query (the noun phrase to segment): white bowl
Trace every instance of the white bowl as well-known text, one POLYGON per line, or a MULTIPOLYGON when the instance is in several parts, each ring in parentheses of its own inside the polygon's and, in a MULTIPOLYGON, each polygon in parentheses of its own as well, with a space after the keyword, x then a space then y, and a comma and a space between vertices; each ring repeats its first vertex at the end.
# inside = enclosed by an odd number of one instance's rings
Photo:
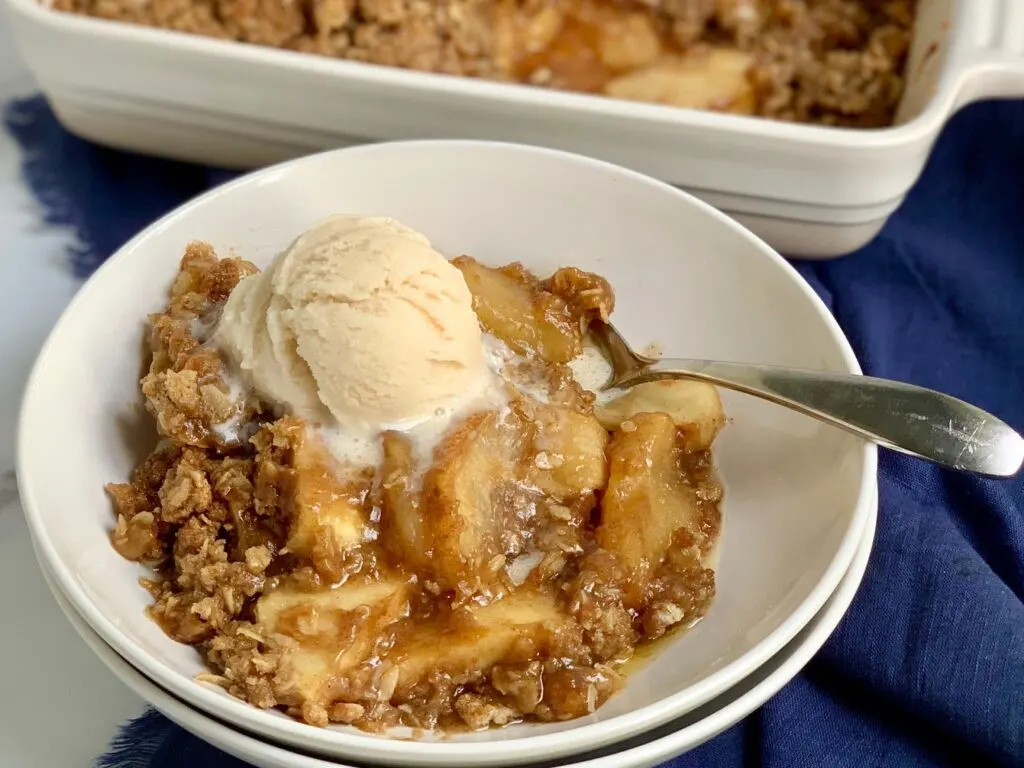
POLYGON ((605 274, 618 291, 617 326, 639 346, 656 341, 672 354, 860 372, 852 349, 822 303, 784 260, 730 219, 684 193, 642 175, 586 158, 530 147, 472 142, 412 142, 358 147, 305 158, 249 175, 201 196, 152 225, 115 254, 80 291, 45 344, 27 388, 20 425, 19 481, 35 545, 66 596, 105 642, 154 682, 207 713, 276 741, 324 755, 405 765, 499 765, 549 759, 596 748, 658 726, 706 702, 749 674, 792 639, 821 607, 847 570, 870 512, 877 449, 841 432, 753 398, 725 395, 731 422, 717 443, 717 457, 727 490, 716 602, 706 618, 631 677, 625 689, 591 717, 557 724, 527 724, 435 741, 408 742, 369 735, 347 727, 315 729, 275 712, 260 711, 192 679, 204 667, 192 649, 169 640, 143 613, 150 597, 136 584, 141 568, 118 557, 108 542, 112 514, 102 484, 125 478, 138 455, 127 436, 138 419, 140 342, 145 315, 161 307, 186 241, 196 237, 264 264, 295 235, 327 214, 342 211, 391 215, 424 232, 448 254, 469 253, 491 264, 519 260, 541 274, 568 263, 605 274))
MULTIPOLYGON (((640 736, 596 752, 591 752, 556 763, 563 768, 645 768, 659 764, 698 746, 721 733, 758 708, 797 674, 831 635, 853 600, 869 560, 877 516, 876 501, 853 562, 837 588, 822 608, 790 643, 768 661, 735 686, 696 710, 640 736)), ((347 768, 343 764, 287 750, 221 723, 168 693, 137 671, 107 645, 69 604, 44 567, 44 576, 59 606, 82 639, 126 686, 175 723, 223 751, 260 768, 347 768)), ((530 764, 532 768, 552 763, 530 764)))

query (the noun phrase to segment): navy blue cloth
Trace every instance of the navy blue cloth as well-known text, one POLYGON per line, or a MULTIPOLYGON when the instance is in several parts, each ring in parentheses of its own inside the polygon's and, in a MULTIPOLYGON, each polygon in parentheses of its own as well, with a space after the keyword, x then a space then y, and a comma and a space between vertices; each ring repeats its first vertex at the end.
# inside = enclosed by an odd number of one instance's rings
MULTIPOLYGON (((998 482, 963 476, 886 452, 880 466, 880 520, 875 546, 862 588, 839 628, 806 670, 761 709, 728 732, 669 764, 674 768, 826 766, 1024 766, 1024 478, 998 482)), ((976 105, 959 114, 946 128, 918 185, 876 240, 856 254, 837 261, 799 264, 799 269, 835 313, 868 373, 941 389, 1001 415, 1018 430, 1024 428, 1024 101, 976 105)), ((50 222, 73 225, 80 238, 70 262, 83 276, 140 228, 174 206, 231 174, 98 148, 64 133, 40 98, 9 105, 5 123, 26 150, 26 176, 45 205, 50 222)), ((107 768, 239 768, 241 763, 207 746, 153 713, 130 725, 99 764, 107 768)))

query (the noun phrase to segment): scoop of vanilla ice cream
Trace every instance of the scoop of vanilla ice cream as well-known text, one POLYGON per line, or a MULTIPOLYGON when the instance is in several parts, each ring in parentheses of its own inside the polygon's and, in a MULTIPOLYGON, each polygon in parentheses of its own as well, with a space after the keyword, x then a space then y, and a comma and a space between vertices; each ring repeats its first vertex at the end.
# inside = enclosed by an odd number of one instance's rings
POLYGON ((263 399, 293 414, 320 421, 331 415, 342 428, 368 430, 426 419, 439 410, 479 395, 491 381, 481 329, 472 308, 472 296, 459 270, 433 248, 426 237, 391 219, 340 214, 324 220, 299 237, 265 272, 243 279, 228 297, 213 340, 234 359, 247 382, 263 399))

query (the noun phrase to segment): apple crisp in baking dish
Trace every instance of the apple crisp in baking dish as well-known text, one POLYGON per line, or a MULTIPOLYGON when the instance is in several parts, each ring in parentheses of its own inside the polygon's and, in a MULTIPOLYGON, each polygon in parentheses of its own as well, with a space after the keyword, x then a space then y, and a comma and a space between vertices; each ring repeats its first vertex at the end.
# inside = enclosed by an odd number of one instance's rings
POLYGON ((172 30, 382 65, 605 95, 609 97, 810 123, 867 128, 890 125, 903 90, 903 72, 917 0, 52 0, 54 9, 172 30))

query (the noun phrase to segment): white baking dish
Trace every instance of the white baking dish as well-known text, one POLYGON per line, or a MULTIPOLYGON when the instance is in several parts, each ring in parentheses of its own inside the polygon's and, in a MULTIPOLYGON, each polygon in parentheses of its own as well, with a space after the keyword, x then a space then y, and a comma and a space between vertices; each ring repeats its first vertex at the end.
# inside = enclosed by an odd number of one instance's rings
POLYGON ((908 86, 894 128, 856 130, 792 124, 380 67, 54 12, 31 0, 8 0, 16 36, 28 64, 64 126, 76 134, 103 144, 180 159, 237 168, 258 166, 314 151, 361 141, 433 137, 489 139, 547 145, 609 160, 679 185, 740 220, 784 254, 808 257, 835 257, 859 248, 876 234, 915 181, 943 124, 962 105, 981 98, 1024 96, 1024 0, 921 0, 908 68, 908 86))

